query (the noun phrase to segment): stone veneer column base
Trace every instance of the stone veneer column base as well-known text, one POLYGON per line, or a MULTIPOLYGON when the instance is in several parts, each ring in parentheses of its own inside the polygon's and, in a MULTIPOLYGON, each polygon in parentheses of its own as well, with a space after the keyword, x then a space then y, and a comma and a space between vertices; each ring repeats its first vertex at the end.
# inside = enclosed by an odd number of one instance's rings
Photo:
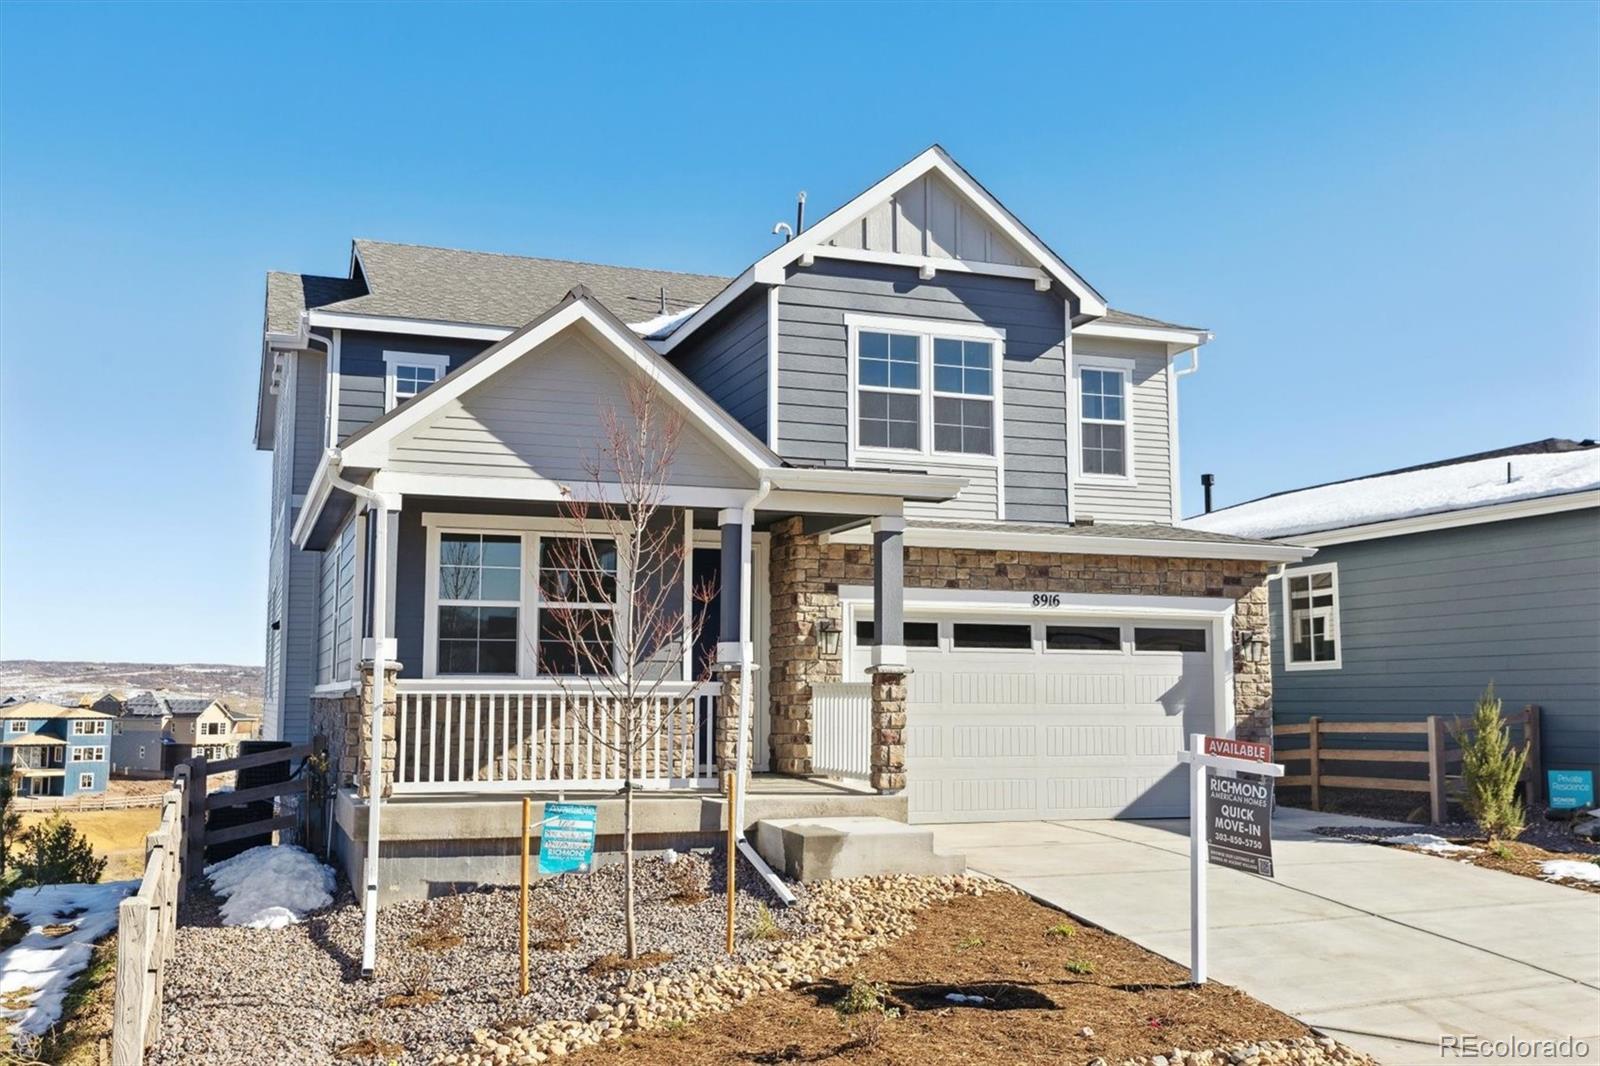
POLYGON ((888 794, 902 791, 906 786, 904 731, 906 724, 906 678, 909 672, 897 667, 876 669, 870 672, 872 689, 870 769, 870 785, 877 792, 888 794))
MULTIPOLYGON (((312 697, 310 704, 311 734, 326 736, 330 775, 338 788, 353 787, 361 797, 369 794, 368 752, 369 746, 369 710, 372 694, 371 663, 361 663, 359 685, 342 695, 312 697)), ((398 714, 395 684, 403 664, 388 661, 385 670, 385 701, 383 709, 382 750, 380 756, 383 796, 392 794, 398 746, 397 735, 398 714)))
MULTIPOLYGON (((734 666, 720 670, 722 692, 718 703, 714 729, 714 752, 719 776, 732 772, 737 760, 737 742, 738 702, 744 681, 741 668, 734 666)), ((747 723, 747 751, 752 764, 754 760, 753 742, 754 707, 747 723)), ((747 764, 745 780, 749 778, 749 768, 747 764)))

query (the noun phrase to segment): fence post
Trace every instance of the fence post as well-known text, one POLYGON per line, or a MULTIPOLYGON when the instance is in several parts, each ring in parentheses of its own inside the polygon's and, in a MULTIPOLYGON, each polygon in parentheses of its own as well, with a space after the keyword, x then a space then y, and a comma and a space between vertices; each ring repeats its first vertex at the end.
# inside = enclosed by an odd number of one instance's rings
POLYGON ((146 1032, 145 1021, 148 1008, 146 976, 146 959, 151 946, 148 941, 150 908, 146 900, 130 896, 119 903, 118 947, 115 980, 116 1013, 113 1020, 112 1051, 112 1066, 138 1066, 143 1062, 146 1032))
POLYGON ((1530 808, 1538 802, 1544 778, 1542 763, 1541 734, 1541 709, 1539 705, 1529 704, 1524 707, 1524 738, 1528 753, 1525 768, 1525 799, 1530 808))
POLYGON ((174 790, 167 792, 163 812, 167 803, 173 805, 174 860, 177 879, 177 898, 180 903, 186 899, 189 857, 187 853, 188 841, 188 796, 192 785, 188 765, 179 765, 174 774, 174 790))
POLYGON ((1447 740, 1442 719, 1434 714, 1427 717, 1428 776, 1431 821, 1435 824, 1442 824, 1446 821, 1447 805, 1446 788, 1447 766, 1447 740))
POLYGON ((1320 780, 1320 716, 1311 716, 1308 721, 1308 773, 1310 781, 1311 805, 1314 811, 1321 811, 1320 780))
POLYGON ((205 827, 205 805, 208 782, 206 767, 207 759, 203 756, 197 756, 188 761, 189 781, 187 840, 188 867, 187 874, 190 878, 202 876, 204 867, 205 827))

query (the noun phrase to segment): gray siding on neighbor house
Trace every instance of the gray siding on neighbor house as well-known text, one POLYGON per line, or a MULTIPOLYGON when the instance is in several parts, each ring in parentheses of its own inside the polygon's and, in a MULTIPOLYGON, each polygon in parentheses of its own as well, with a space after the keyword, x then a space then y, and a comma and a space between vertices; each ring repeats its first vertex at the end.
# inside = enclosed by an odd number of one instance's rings
POLYGON ((672 353, 675 364, 708 395, 758 438, 768 440, 767 306, 769 290, 756 286, 720 317, 714 328, 702 330, 672 353))
POLYGON ((1312 715, 1356 721, 1418 719, 1431 714, 1468 714, 1478 694, 1492 679, 1508 711, 1533 703, 1542 707, 1544 765, 1548 768, 1600 769, 1600 508, 1320 548, 1307 564, 1338 563, 1342 669, 1284 671, 1281 579, 1272 583, 1272 645, 1276 721, 1300 723, 1312 715))
POLYGON ((490 342, 349 331, 341 331, 339 343, 338 440, 343 440, 384 413, 386 365, 383 358, 386 351, 449 356, 450 370, 454 370, 490 346, 490 342))
MULTIPOLYGON (((912 319, 980 324, 1006 331, 1003 374, 1005 519, 1031 522, 1067 521, 1067 438, 1065 410, 1065 304, 1059 293, 1037 292, 1029 280, 943 273, 932 281, 921 281, 913 268, 818 259, 813 267, 795 270, 779 291, 779 452, 800 464, 842 466, 847 462, 847 313, 903 316, 912 319)), ((969 506, 948 511, 949 517, 973 517, 969 506)))

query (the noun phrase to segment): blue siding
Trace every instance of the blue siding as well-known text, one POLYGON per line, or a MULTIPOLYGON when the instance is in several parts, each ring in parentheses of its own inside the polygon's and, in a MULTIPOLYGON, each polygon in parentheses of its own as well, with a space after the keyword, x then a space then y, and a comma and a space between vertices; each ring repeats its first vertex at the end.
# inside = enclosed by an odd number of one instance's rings
POLYGON ((779 291, 779 439, 781 455, 800 464, 842 466, 847 462, 847 337, 844 314, 854 312, 987 325, 1007 332, 1004 366, 1005 512, 1008 521, 1063 523, 1067 520, 1067 413, 1065 409, 1065 302, 1057 292, 1037 292, 1030 281, 981 275, 940 274, 934 281, 922 281, 914 268, 819 259, 812 268, 796 269, 779 291))
POLYGON ((1541 705, 1545 767, 1600 770, 1600 510, 1592 509, 1321 548, 1310 563, 1338 563, 1342 669, 1286 672, 1282 666, 1282 581, 1274 582, 1271 607, 1276 721, 1297 723, 1311 716, 1359 721, 1417 719, 1433 714, 1466 714, 1490 679, 1509 711, 1530 703, 1541 705))
POLYGON ((673 353, 673 359, 687 376, 758 438, 768 441, 767 290, 756 286, 720 316, 714 327, 702 330, 673 353))
POLYGON ((393 334, 343 331, 340 338, 338 437, 341 441, 382 415, 384 406, 386 368, 383 357, 385 350, 449 356, 450 370, 454 370, 490 346, 490 342, 439 338, 402 336, 393 334))

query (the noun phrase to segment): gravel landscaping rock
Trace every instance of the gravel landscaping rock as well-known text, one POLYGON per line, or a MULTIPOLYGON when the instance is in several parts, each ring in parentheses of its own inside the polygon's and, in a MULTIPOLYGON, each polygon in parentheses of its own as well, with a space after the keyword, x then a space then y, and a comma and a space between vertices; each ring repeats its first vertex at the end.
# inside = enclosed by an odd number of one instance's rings
MULTIPOLYGON (((1546 807, 1531 808, 1527 814, 1527 826, 1516 838, 1518 842, 1535 846, 1553 852, 1600 855, 1600 842, 1572 832, 1573 821, 1546 819, 1546 807)), ((1313 830, 1318 834, 1338 838, 1384 843, 1390 839, 1417 832, 1414 826, 1357 826, 1322 826, 1313 830)), ((1474 822, 1463 820, 1429 826, 1429 832, 1452 841, 1483 841, 1483 834, 1474 822)))
MULTIPOLYGON (((496 888, 383 907, 379 923, 378 972, 371 981, 359 978, 362 912, 346 888, 330 909, 311 915, 304 924, 273 930, 221 926, 216 899, 202 890, 191 891, 167 973, 162 1039, 148 1060, 152 1065, 368 1062, 428 1063, 488 1038, 493 1028, 519 1029, 556 1019, 583 1018, 601 995, 631 981, 639 986, 731 962, 724 953, 725 903, 722 859, 680 855, 677 865, 654 857, 637 860, 640 952, 665 951, 671 960, 642 972, 585 973, 596 957, 623 952, 621 866, 536 882, 530 894, 534 942, 565 938, 570 945, 531 952, 532 992, 525 998, 517 995, 517 890, 496 888), (691 867, 709 894, 693 904, 671 899, 691 867), (362 1041, 400 1044, 400 1053, 360 1055, 362 1041)), ((816 932, 805 907, 783 908, 749 869, 741 869, 736 920, 741 931, 754 923, 759 907, 767 906, 784 940, 754 941, 740 937, 739 960, 754 961, 776 954, 785 944, 816 932)))

